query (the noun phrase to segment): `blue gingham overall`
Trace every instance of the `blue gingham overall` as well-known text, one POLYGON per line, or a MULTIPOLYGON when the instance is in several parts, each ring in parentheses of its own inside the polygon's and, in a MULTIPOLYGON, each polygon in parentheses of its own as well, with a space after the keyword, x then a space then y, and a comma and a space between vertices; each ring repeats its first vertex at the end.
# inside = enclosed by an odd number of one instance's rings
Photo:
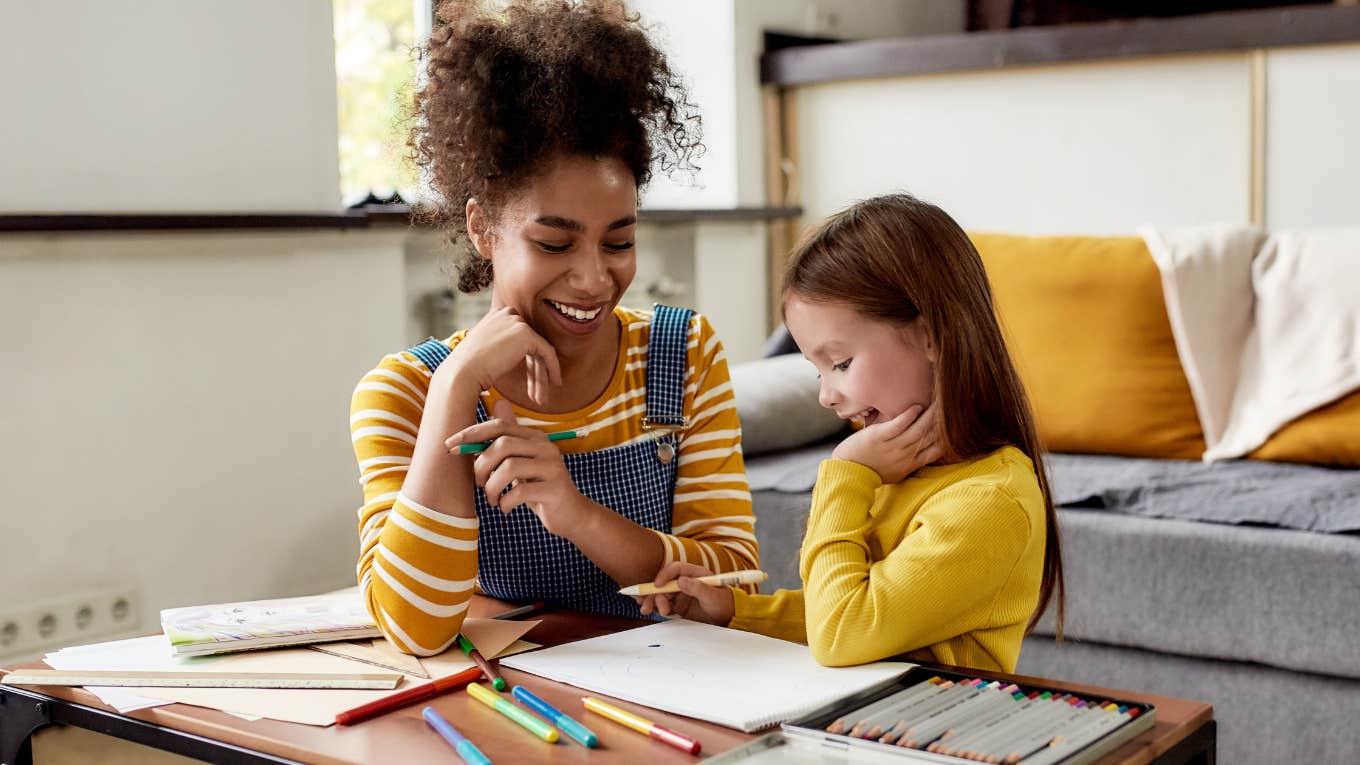
MULTIPOLYGON (((665 533, 670 533, 677 459, 662 460, 660 454, 666 443, 678 455, 677 429, 684 424, 683 402, 690 310, 657 305, 652 320, 647 360, 646 423, 658 429, 658 438, 591 452, 563 455, 565 465, 579 491, 586 497, 644 527, 665 533)), ((481 489, 475 491, 476 510, 480 523, 478 542, 479 584, 487 595, 508 600, 539 600, 611 615, 638 617, 642 616, 633 598, 617 594, 618 585, 568 540, 549 533, 529 508, 521 504, 506 514, 491 507, 481 489)), ((435 339, 410 349, 432 371, 448 356, 449 349, 435 339)), ((487 421, 488 414, 479 400, 476 421, 487 421)))

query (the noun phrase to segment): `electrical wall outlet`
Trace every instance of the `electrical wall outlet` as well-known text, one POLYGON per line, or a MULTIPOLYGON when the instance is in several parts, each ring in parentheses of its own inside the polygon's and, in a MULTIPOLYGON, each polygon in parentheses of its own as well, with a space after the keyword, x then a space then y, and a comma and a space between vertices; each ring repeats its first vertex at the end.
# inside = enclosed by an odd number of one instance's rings
POLYGON ((139 628, 138 603, 135 591, 130 588, 95 590, 16 607, 0 613, 0 659, 24 657, 49 649, 95 642, 101 637, 132 632, 139 628))

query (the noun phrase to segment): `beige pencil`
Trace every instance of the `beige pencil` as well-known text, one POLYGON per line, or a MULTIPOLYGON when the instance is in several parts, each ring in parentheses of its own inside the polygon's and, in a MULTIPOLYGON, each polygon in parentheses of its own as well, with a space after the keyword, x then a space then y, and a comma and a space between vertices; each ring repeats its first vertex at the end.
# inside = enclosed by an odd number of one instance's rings
MULTIPOLYGON (((714 586, 734 586, 764 582, 769 577, 765 572, 758 570, 741 570, 733 572, 697 577, 697 581, 714 586)), ((676 580, 659 587, 649 582, 626 587, 619 590, 620 594, 631 596, 641 596, 646 595, 679 592, 679 587, 676 580)))

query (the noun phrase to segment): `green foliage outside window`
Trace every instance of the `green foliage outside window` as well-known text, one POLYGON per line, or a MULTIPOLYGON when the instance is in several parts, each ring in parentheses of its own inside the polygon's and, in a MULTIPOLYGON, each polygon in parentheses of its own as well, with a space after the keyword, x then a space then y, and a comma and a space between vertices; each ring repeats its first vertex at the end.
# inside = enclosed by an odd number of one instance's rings
POLYGON ((416 69, 414 54, 413 0, 333 0, 338 102, 339 162, 342 196, 348 205, 372 192, 384 197, 397 190, 407 201, 413 199, 418 180, 417 171, 406 158, 405 137, 416 69))

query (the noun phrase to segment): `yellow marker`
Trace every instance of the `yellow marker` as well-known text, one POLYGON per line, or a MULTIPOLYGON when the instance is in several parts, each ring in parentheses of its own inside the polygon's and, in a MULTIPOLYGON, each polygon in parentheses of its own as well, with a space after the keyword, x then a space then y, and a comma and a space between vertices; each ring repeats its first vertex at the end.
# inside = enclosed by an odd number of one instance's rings
MULTIPOLYGON (((765 572, 757 570, 742 570, 738 571, 697 577, 696 581, 715 586, 735 586, 764 582, 769 577, 765 572)), ((655 594, 678 592, 679 586, 676 580, 659 587, 651 583, 644 583, 630 586, 619 590, 620 594, 631 596, 641 596, 655 594)))
POLYGON ((490 707, 500 712, 538 737, 549 743, 554 743, 560 738, 557 730, 502 698, 499 694, 476 683, 471 683, 467 688, 470 695, 490 707))

